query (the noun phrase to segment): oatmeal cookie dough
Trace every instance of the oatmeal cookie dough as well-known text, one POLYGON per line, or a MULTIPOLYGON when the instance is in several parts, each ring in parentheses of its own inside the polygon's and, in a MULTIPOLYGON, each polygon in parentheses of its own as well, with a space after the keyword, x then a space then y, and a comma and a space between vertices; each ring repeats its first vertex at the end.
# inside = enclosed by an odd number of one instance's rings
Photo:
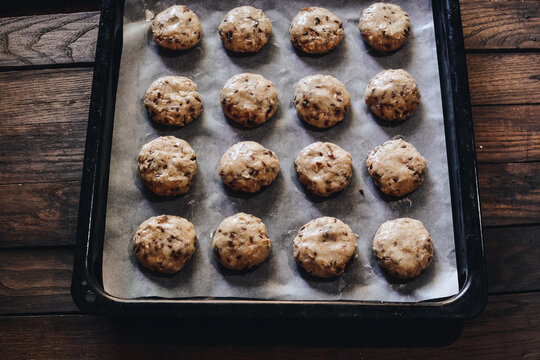
POLYGON ((417 85, 412 76, 402 69, 396 70, 384 70, 378 74, 368 83, 365 93, 365 101, 373 113, 383 119, 389 121, 403 121, 410 117, 417 107, 420 101, 421 95, 417 85))
POLYGON ((374 238, 373 245, 373 251, 378 260, 379 265, 394 277, 402 279, 411 279, 416 277, 429 267, 432 261, 434 249, 430 234, 420 221, 408 218, 400 218, 383 223, 379 228, 374 238))
POLYGON ((418 188, 423 182, 426 169, 426 160, 413 145, 401 139, 387 141, 381 145, 374 148, 367 157, 366 164, 370 175, 375 183, 380 189, 385 194, 398 197, 403 196, 412 192, 418 188))
POLYGON ((270 119, 275 113, 279 104, 277 91, 274 83, 258 74, 248 73, 243 73, 232 76, 226 83, 221 91, 220 98, 221 105, 224 112, 228 117, 237 123, 246 127, 252 127, 260 125, 270 119))
POLYGON ((351 103, 351 97, 344 84, 334 77, 329 75, 317 74, 302 78, 297 84, 295 92, 294 102, 298 115, 302 120, 311 125, 320 128, 327 128, 333 126, 343 120, 351 103))
POLYGON ((302 150, 297 157, 294 163, 295 169, 298 174, 300 182, 311 192, 320 196, 328 196, 336 192, 343 190, 349 183, 352 176, 352 158, 350 154, 339 146, 332 143, 315 142, 309 145, 302 150))
POLYGON ((344 31, 341 19, 326 9, 318 7, 308 7, 301 10, 293 19, 290 26, 290 41, 298 49, 310 54, 324 54, 336 48, 341 42, 344 36, 344 31))
POLYGON ((175 5, 163 11, 156 16, 152 23, 152 27, 153 39, 159 46, 174 50, 186 50, 191 48, 198 44, 202 36, 202 28, 201 23, 197 15, 187 7, 182 5, 175 5))
POLYGON ((359 29, 365 42, 373 48, 381 52, 385 53, 394 51, 400 48, 407 43, 410 32, 410 22, 408 14, 402 10, 400 6, 393 4, 379 2, 373 4, 362 11, 359 23, 359 29))
POLYGON ((257 52, 268 42, 272 32, 272 25, 270 20, 265 13, 261 10, 251 6, 242 6, 233 9, 228 12, 218 27, 220 37, 226 49, 239 53, 252 53, 257 52))
POLYGON ((181 270, 190 259, 195 251, 196 233, 195 229, 192 223, 182 217, 166 215, 152 217, 142 223, 138 228, 133 238, 133 247, 135 255, 140 264, 148 269, 167 274, 172 274, 181 270))
POLYGON ((245 141, 237 143, 229 148, 221 158, 218 169, 218 173, 221 177, 224 184, 225 184, 234 190, 252 193, 259 191, 262 186, 266 186, 271 184, 277 176, 280 166, 277 155, 272 151, 253 141, 245 141))
POLYGON ((343 274, 346 269, 354 260, 356 256, 356 236, 350 227, 338 219, 331 217, 321 217, 311 221, 302 227, 294 240, 294 258, 298 265, 312 275, 322 278, 329 278, 343 274))
POLYGON ((197 172, 196 155, 191 146, 185 141, 172 136, 164 136, 153 140, 143 146, 138 156, 138 169, 143 183, 151 190, 158 195, 176 195, 186 193, 192 185, 197 172))
POLYGON ((153 82, 147 91, 144 100, 144 104, 150 117, 154 122, 166 125, 181 126, 187 125, 200 116, 202 109, 202 101, 197 89, 197 85, 191 80, 185 77, 179 76, 165 76, 159 78, 153 82))
POLYGON ((225 219, 219 226, 214 235, 213 242, 213 251, 216 258, 224 267, 233 270, 241 270, 250 268, 259 265, 268 257, 271 247, 271 242, 267 235, 267 230, 265 224, 258 218, 252 215, 244 213, 238 213, 225 219))

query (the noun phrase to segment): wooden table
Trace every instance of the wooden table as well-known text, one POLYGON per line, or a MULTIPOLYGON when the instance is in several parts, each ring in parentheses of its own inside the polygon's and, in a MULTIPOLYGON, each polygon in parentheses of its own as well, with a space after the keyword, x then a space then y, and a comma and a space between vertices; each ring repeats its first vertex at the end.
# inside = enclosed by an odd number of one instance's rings
MULTIPOLYGON (((349 323, 302 324, 267 321, 254 324, 242 321, 186 321, 174 319, 117 319, 82 315, 71 300, 70 287, 81 173, 99 13, 94 5, 71 5, 67 14, 53 13, 0 19, 0 358, 124 358, 158 357, 247 359, 256 358, 364 358, 381 357, 390 359, 438 357, 456 359, 472 357, 540 359, 540 166, 540 0, 461 0, 473 112, 489 284, 488 306, 481 315, 465 322, 349 323)), ((19 11, 19 15, 47 12, 43 8, 19 11)))

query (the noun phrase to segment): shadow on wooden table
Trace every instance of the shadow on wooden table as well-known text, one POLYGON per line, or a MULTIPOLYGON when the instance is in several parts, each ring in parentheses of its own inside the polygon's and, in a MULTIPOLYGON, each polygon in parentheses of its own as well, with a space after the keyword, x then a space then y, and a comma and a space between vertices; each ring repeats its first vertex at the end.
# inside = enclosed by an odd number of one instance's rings
POLYGON ((310 347, 323 348, 341 347, 428 347, 448 345, 452 343, 460 336, 463 326, 463 321, 344 321, 298 320, 294 321, 225 319, 219 320, 143 319, 119 319, 103 318, 109 333, 113 342, 119 344, 139 344, 189 346, 220 347, 226 346, 273 347, 310 347))

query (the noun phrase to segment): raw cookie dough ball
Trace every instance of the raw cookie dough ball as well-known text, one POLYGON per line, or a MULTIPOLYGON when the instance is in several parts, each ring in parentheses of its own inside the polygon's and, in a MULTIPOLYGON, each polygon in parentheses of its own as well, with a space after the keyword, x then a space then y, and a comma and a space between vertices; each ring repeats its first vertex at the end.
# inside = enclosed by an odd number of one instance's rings
POLYGON ((410 117, 417 107, 420 101, 421 95, 417 85, 413 77, 404 70, 401 69, 397 70, 384 70, 378 74, 369 82, 365 92, 365 101, 373 113, 385 120, 390 121, 398 120, 403 121, 410 117))
POLYGON ((316 74, 311 76, 304 77, 297 83, 295 93, 294 102, 298 115, 302 120, 311 125, 320 128, 327 128, 332 126, 343 120, 350 105, 351 97, 344 84, 334 77, 329 75, 316 74))
POLYGON ((383 193, 397 197, 406 195, 417 189, 423 182, 426 169, 426 160, 413 145, 403 140, 402 139, 388 141, 381 145, 374 148, 367 158, 366 163, 369 173, 375 183, 383 193))
POLYGON ((221 158, 218 169, 219 174, 226 185, 235 190, 251 193, 259 191, 262 186, 266 186, 272 183, 278 174, 280 166, 278 158, 274 152, 265 148, 259 143, 251 141, 240 142, 230 147, 221 158))
POLYGON ((322 278, 329 278, 343 274, 346 269, 354 260, 356 256, 356 236, 349 226, 344 223, 340 220, 332 217, 321 217, 311 221, 303 226, 294 240, 294 257, 298 265, 312 275, 322 278))
POLYGON ((314 54, 323 54, 332 50, 338 46, 344 37, 344 32, 341 19, 326 9, 318 7, 303 8, 295 17, 291 22, 290 31, 290 40, 295 47, 307 53, 314 54))
POLYGON ((317 142, 309 145, 300 152, 294 163, 295 169, 298 174, 300 182, 311 192, 320 196, 328 196, 347 187, 352 176, 352 158, 350 154, 340 147, 332 143, 327 143, 317 142))
POLYGON ((429 267, 432 261, 434 249, 430 234, 420 221, 408 218, 400 218, 383 223, 379 228, 374 238, 373 245, 373 251, 378 260, 379 265, 396 278, 405 279, 411 279, 416 277, 429 267))
POLYGON ((196 155, 191 146, 185 141, 172 136, 164 136, 153 140, 143 146, 138 156, 138 168, 143 183, 151 190, 158 195, 176 195, 186 193, 192 185, 197 172, 196 155))
POLYGON ((219 226, 214 236, 213 243, 213 249, 216 259, 225 267, 232 270, 241 270, 250 268, 261 264, 268 256, 271 248, 271 244, 270 240, 267 236, 267 230, 265 224, 258 218, 252 215, 244 213, 238 213, 225 219, 219 226))
POLYGON ((410 32, 410 22, 408 14, 402 10, 400 6, 387 3, 377 2, 362 11, 359 24, 359 29, 365 42, 372 47, 381 52, 389 52, 397 50, 407 43, 410 32))
POLYGON ((174 50, 186 50, 191 48, 198 44, 202 35, 202 27, 198 16, 187 7, 180 5, 175 5, 159 13, 154 19, 152 25, 153 39, 159 46, 174 50))
POLYGON ((258 52, 268 41, 272 32, 272 25, 270 20, 262 10, 249 6, 242 6, 233 9, 228 12, 218 27, 219 35, 225 47, 231 51, 241 53, 251 53, 258 52))
POLYGON ((190 259, 195 251, 196 233, 195 229, 192 223, 182 217, 167 215, 163 215, 150 218, 142 223, 138 228, 133 238, 133 248, 136 256, 140 264, 146 268, 168 274, 172 274, 181 270, 190 259))
POLYGON ((199 117, 202 111, 202 101, 197 89, 197 85, 191 80, 185 77, 179 76, 165 76, 159 78, 153 82, 147 91, 144 100, 144 104, 150 116, 154 122, 166 125, 184 126, 190 123, 195 119, 199 117))
POLYGON ((278 95, 274 83, 258 74, 248 73, 236 74, 228 80, 221 91, 220 99, 222 108, 225 114, 234 121, 246 127, 253 127, 262 124, 272 117, 276 111, 278 106, 278 95))

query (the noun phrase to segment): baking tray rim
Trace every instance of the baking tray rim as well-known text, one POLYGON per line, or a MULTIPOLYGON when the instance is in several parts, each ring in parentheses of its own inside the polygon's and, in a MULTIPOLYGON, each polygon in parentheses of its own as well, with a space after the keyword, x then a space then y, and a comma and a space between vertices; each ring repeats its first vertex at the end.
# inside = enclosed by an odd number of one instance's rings
POLYGON ((82 178, 71 291, 74 302, 83 312, 104 315, 137 316, 173 316, 195 318, 239 317, 256 318, 401 319, 463 319, 473 317, 482 311, 487 301, 487 287, 478 188, 474 139, 459 4, 459 0, 432 0, 447 148, 459 284, 459 293, 448 298, 414 303, 346 300, 331 301, 195 298, 174 299, 152 298, 125 299, 112 296, 105 291, 101 283, 101 256, 103 248, 104 229, 115 98, 122 43, 123 0, 104 0, 101 13, 95 62, 82 178))

